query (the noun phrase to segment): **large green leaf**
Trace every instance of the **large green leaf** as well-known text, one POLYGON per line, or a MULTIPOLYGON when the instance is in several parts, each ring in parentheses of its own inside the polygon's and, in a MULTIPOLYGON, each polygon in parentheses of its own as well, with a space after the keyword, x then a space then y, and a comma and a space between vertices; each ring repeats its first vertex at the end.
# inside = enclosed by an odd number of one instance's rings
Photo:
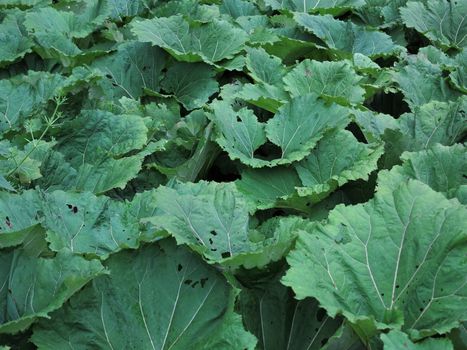
POLYGON ((31 144, 27 145, 25 149, 19 149, 13 146, 8 141, 0 141, 1 154, 0 163, 0 173, 7 177, 10 180, 16 181, 22 184, 29 184, 33 181, 41 177, 40 169, 41 161, 34 159, 30 156, 30 150, 31 144))
POLYGON ((71 57, 83 54, 85 52, 71 39, 76 38, 84 38, 93 32, 98 26, 102 25, 110 13, 109 3, 102 0, 91 0, 78 3, 73 6, 68 7, 69 11, 61 11, 57 10, 52 7, 42 7, 27 13, 24 24, 37 44, 36 50, 45 58, 55 58, 62 59, 64 64, 69 64, 68 56, 71 57))
POLYGON ((238 159, 245 164, 256 168, 281 164, 286 164, 303 159, 328 130, 343 128, 350 122, 348 110, 335 104, 328 104, 310 94, 294 98, 289 102, 280 107, 274 117, 268 120, 266 124, 259 122, 253 112, 247 108, 243 108, 235 112, 230 105, 224 102, 216 102, 212 104, 214 112, 212 117, 218 129, 219 134, 216 140, 221 147, 228 152, 231 159, 238 159), (261 159, 254 154, 266 141, 266 134, 269 141, 280 148, 280 152, 270 160, 261 159))
POLYGON ((1 189, 14 192, 16 191, 10 182, 2 175, 0 175, 0 189, 1 189))
POLYGON ((311 298, 297 301, 293 298, 292 291, 282 285, 277 280, 266 283, 256 283, 249 288, 243 289, 239 297, 238 307, 242 312, 246 328, 257 336, 260 349, 281 350, 285 349, 294 350, 304 349, 319 350, 333 334, 340 325, 341 320, 330 318, 324 310, 320 308, 317 301, 311 298))
POLYGON ((344 104, 362 103, 364 99, 365 90, 359 86, 362 77, 358 76, 348 62, 344 61, 334 62, 320 62, 312 60, 304 60, 299 64, 288 74, 283 78, 287 89, 293 97, 301 96, 309 93, 313 93, 336 102, 344 104))
POLYGON ((282 85, 282 77, 286 74, 286 69, 281 61, 278 57, 268 54, 263 48, 249 48, 247 51, 246 65, 251 76, 257 82, 271 85, 280 86, 282 85))
POLYGON ((467 47, 467 28, 465 21, 467 14, 467 4, 463 1, 433 0, 428 0, 426 3, 422 2, 409 1, 406 6, 400 9, 401 16, 406 26, 413 28, 422 33, 431 40, 444 47, 452 47, 463 48, 467 47))
POLYGON ((358 16, 365 24, 370 26, 384 28, 393 27, 401 22, 399 9, 404 6, 407 2, 407 0, 366 0, 366 4, 355 11, 358 16))
POLYGON ((303 186, 297 189, 300 196, 312 196, 314 201, 318 201, 337 188, 352 180, 363 179, 367 180, 370 173, 377 169, 377 162, 383 152, 383 148, 381 144, 373 147, 358 142, 350 132, 343 130, 328 134, 324 137, 305 159, 294 165, 303 186))
POLYGON ((453 70, 449 76, 455 87, 464 93, 467 93, 467 50, 463 50, 454 58, 453 70))
POLYGON ((357 8, 365 4, 364 0, 280 0, 265 0, 265 3, 273 9, 279 9, 277 10, 286 9, 292 11, 308 13, 306 12, 333 12, 337 13, 344 12, 349 9, 357 8))
POLYGON ((90 280, 104 272, 102 265, 97 261, 88 261, 81 257, 60 252, 55 258, 40 258, 28 255, 26 251, 19 249, 15 251, 0 251, 0 333, 16 333, 27 328, 38 318, 48 317, 49 313, 61 307, 63 303, 86 284, 90 280))
POLYGON ((282 106, 273 118, 268 121, 266 125, 266 133, 269 140, 276 145, 280 147, 281 151, 280 159, 275 163, 286 163, 303 159, 316 144, 324 135, 328 130, 343 128, 349 123, 348 112, 346 109, 334 104, 327 104, 320 100, 314 95, 305 95, 291 99, 291 102, 282 106))
MULTIPOLYGON (((32 340, 40 349, 56 349, 71 346, 76 349, 87 349, 94 347, 109 349, 204 349, 224 327, 234 326, 231 333, 224 332, 225 341, 235 343, 243 349, 254 349, 256 341, 250 334, 243 330, 240 322, 225 324, 232 321, 233 291, 221 274, 184 248, 177 248, 173 242, 165 241, 157 245, 148 246, 134 252, 123 252, 112 257, 106 264, 110 271, 110 275, 95 279, 92 284, 71 299, 69 304, 55 314, 52 320, 42 322, 35 328, 32 340)), ((224 348, 234 350, 233 346, 224 348)))
MULTIPOLYGON (((83 111, 76 119, 67 123, 61 128, 61 132, 56 149, 63 155, 64 159, 58 159, 59 163, 70 171, 71 167, 76 170, 76 174, 70 174, 67 182, 61 184, 66 190, 71 188, 98 193, 105 192, 116 187, 123 188, 129 180, 135 177, 141 168, 145 153, 124 157, 128 153, 140 149, 146 144, 148 131, 143 118, 136 115, 116 115, 112 113, 98 110, 83 111), (63 162, 67 163, 71 166, 67 167, 63 162)), ((63 168, 55 168, 49 167, 51 172, 47 176, 58 178, 60 174, 55 174, 59 171, 63 172, 63 168)))
POLYGON ((3 248, 21 244, 24 239, 35 226, 39 224, 38 212, 40 207, 39 199, 35 191, 30 190, 19 194, 13 194, 5 192, 0 192, 0 217, 2 221, 0 223, 0 248, 3 248))
POLYGON ((236 18, 244 16, 250 16, 259 15, 259 12, 257 8, 254 3, 248 1, 240 0, 224 0, 219 8, 221 14, 227 14, 231 17, 236 19, 236 18))
POLYGON ((335 50, 349 56, 355 53, 360 53, 372 57, 391 55, 401 51, 402 47, 395 45, 390 36, 382 32, 376 30, 372 30, 352 23, 335 19, 330 15, 319 16, 302 13, 295 13, 294 18, 298 24, 306 30, 312 33, 322 40, 330 49, 335 50))
POLYGON ((129 204, 113 201, 106 197, 97 197, 90 193, 76 194, 56 191, 50 194, 45 193, 41 197, 41 211, 44 218, 42 224, 47 230, 47 239, 50 244, 50 249, 55 251, 68 250, 76 254, 85 254, 96 255, 105 259, 110 254, 125 248, 136 248, 139 243, 139 219, 129 214, 127 207, 129 204))
POLYGON ((108 82, 105 86, 107 95, 112 90, 114 99, 118 100, 122 95, 133 99, 139 98, 143 93, 143 89, 147 88, 154 91, 158 91, 161 78, 161 72, 165 65, 165 60, 166 56, 164 51, 147 43, 143 43, 128 41, 119 46, 116 52, 96 60, 92 63, 91 67, 99 69, 108 82))
POLYGON ((290 207, 303 209, 306 204, 298 198, 293 198, 289 201, 288 199, 294 195, 296 188, 301 185, 300 179, 292 167, 279 166, 271 168, 247 169, 241 173, 241 180, 238 180, 236 184, 240 192, 244 194, 248 202, 251 203, 252 211, 266 209, 274 207, 290 207))
POLYGON ((398 85, 403 94, 405 99, 411 108, 413 108, 434 101, 445 101, 454 100, 461 96, 461 92, 451 89, 448 82, 444 77, 442 66, 438 63, 433 63, 425 53, 420 53, 414 57, 409 56, 404 65, 399 66, 397 70, 392 73, 393 78, 398 85))
POLYGON ((447 198, 458 198, 461 203, 467 204, 467 157, 465 145, 457 144, 450 147, 439 144, 435 144, 431 148, 417 152, 409 152, 403 153, 401 158, 403 162, 402 166, 396 166, 388 174, 395 183, 401 181, 399 176, 416 179, 428 185, 433 189, 446 195, 447 198))
POLYGON ((404 349, 411 350, 453 350, 452 343, 447 339, 435 339, 431 338, 421 342, 414 343, 409 339, 408 335, 398 330, 394 330, 386 334, 382 334, 381 338, 384 344, 384 350, 397 350, 401 348, 402 345, 404 349))
POLYGON ((262 161, 255 159, 254 153, 266 140, 265 125, 258 121, 252 110, 243 108, 238 111, 234 111, 228 103, 217 101, 211 104, 213 111, 212 117, 219 132, 219 136, 216 138, 216 142, 234 159, 240 159, 245 163, 251 165, 262 161))
POLYGON ((12 62, 22 57, 27 53, 31 51, 32 43, 31 39, 28 36, 22 23, 24 16, 20 11, 8 14, 0 23, 0 67, 12 62))
POLYGON ((29 117, 49 100, 59 93, 64 82, 64 78, 57 74, 52 74, 44 72, 31 72, 27 75, 23 76, 17 76, 9 80, 5 79, 0 80, 0 135, 8 131, 15 130, 24 125, 24 121, 29 117))
POLYGON ((353 206, 338 206, 331 212, 328 223, 318 227, 314 231, 300 234, 295 249, 287 258, 290 268, 282 283, 292 287, 299 299, 311 296, 315 297, 331 316, 342 314, 352 322, 360 324, 370 337, 373 327, 397 329, 401 327, 412 334, 415 339, 438 333, 443 334, 456 327, 467 311, 462 302, 466 294, 466 267, 464 263, 466 247, 466 236, 464 228, 466 224, 467 210, 458 203, 450 201, 421 182, 414 180, 400 182, 397 187, 380 182, 379 190, 374 199, 366 203, 353 206))
POLYGON ((157 7, 151 12, 157 17, 169 17, 182 15, 183 17, 192 21, 203 23, 209 23, 212 19, 220 17, 220 7, 207 4, 198 0, 172 0, 167 2, 159 2, 157 7))
POLYGON ((225 21, 214 20, 209 23, 198 26, 192 26, 181 16, 173 16, 166 18, 154 18, 154 19, 135 22, 132 29, 134 33, 140 41, 146 41, 163 48, 180 60, 191 62, 195 62, 204 61, 211 64, 220 61, 224 59, 231 58, 242 49, 247 38, 246 33, 242 30, 235 27, 225 21))
POLYGON ((466 121, 467 98, 461 98, 456 102, 444 103, 435 101, 416 108, 413 113, 407 113, 402 115, 397 121, 398 126, 396 130, 386 130, 383 138, 387 144, 387 156, 394 155, 398 157, 403 151, 415 151, 427 149, 438 143, 448 146, 460 141, 463 137, 467 129, 465 121, 466 121))
POLYGON ((122 20, 123 18, 137 16, 135 15, 140 15, 145 12, 151 9, 157 2, 157 0, 113 0, 109 2, 111 11, 111 18, 122 20))
POLYGON ((158 215, 150 218, 150 222, 156 226, 169 232, 176 238, 179 244, 188 244, 197 250, 210 260, 215 261, 220 261, 236 255, 254 250, 253 246, 249 239, 248 234, 249 217, 248 210, 245 200, 232 184, 222 184, 203 182, 195 184, 179 184, 175 188, 161 187, 157 190, 156 205, 159 211, 158 215))
POLYGON ((177 63, 168 69, 166 77, 162 82, 162 86, 165 91, 174 95, 179 102, 188 110, 192 110, 201 107, 206 103, 207 103, 210 96, 218 91, 219 87, 218 83, 214 78, 216 73, 213 68, 202 63, 186 63, 177 63))

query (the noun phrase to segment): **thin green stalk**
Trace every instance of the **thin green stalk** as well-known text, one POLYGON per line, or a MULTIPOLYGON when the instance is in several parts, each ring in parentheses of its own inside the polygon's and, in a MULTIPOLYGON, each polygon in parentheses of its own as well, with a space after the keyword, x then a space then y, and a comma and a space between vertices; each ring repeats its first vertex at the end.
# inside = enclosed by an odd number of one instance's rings
POLYGON ((46 127, 37 140, 35 140, 35 144, 23 158, 16 166, 14 169, 9 172, 6 176, 6 178, 8 178, 16 172, 20 167, 30 156, 37 148, 37 146, 42 139, 44 138, 48 131, 54 124, 59 118, 60 117, 57 117, 58 110, 61 105, 63 102, 63 100, 57 99, 56 106, 53 113, 51 118, 46 118, 47 125, 46 127))

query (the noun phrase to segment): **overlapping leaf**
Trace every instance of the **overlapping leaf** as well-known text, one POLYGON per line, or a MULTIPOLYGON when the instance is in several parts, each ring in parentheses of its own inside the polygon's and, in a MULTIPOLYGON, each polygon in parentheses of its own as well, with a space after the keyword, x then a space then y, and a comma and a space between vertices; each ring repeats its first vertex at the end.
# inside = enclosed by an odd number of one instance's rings
POLYGON ((232 159, 238 159, 242 162, 255 168, 289 163, 303 159, 328 130, 343 128, 350 122, 348 111, 344 108, 334 104, 329 104, 317 99, 315 95, 309 94, 294 98, 288 103, 279 108, 278 112, 266 123, 259 122, 251 110, 244 108, 236 112, 226 102, 217 102, 212 104, 214 111, 212 117, 219 131, 219 135, 216 140, 223 149, 227 151, 232 159), (273 144, 279 147, 280 151, 274 159, 267 160, 256 157, 255 152, 268 140, 273 144))
MULTIPOLYGON (((140 347, 154 349, 184 349, 188 347, 195 349, 204 349, 209 342, 213 342, 216 333, 222 330, 223 324, 231 319, 233 291, 219 272, 203 263, 201 259, 183 248, 177 248, 173 242, 166 241, 158 245, 149 246, 135 252, 124 252, 114 256, 106 263, 111 275, 95 279, 83 292, 71 299, 70 303, 56 314, 52 322, 41 322, 35 331, 32 340, 40 348, 58 348, 71 345, 76 349, 86 349, 89 342, 103 348, 122 349, 140 347)), ((231 341, 246 349, 253 349, 256 342, 252 336, 242 329, 241 322, 231 322, 232 333, 223 333, 227 341, 230 336, 240 337, 231 341)))
POLYGON ((212 64, 220 61, 224 59, 231 58, 242 49, 247 38, 246 33, 240 29, 236 28, 227 22, 216 20, 200 26, 192 26, 181 16, 173 16, 165 18, 158 18, 137 22, 133 26, 133 31, 140 41, 149 42, 165 49, 180 60, 191 62, 195 62, 204 61, 212 64))
POLYGON ((16 333, 27 328, 38 318, 48 317, 49 313, 61 307, 63 303, 88 282, 105 271, 99 261, 86 261, 84 258, 67 254, 58 254, 55 258, 48 259, 31 256, 26 252, 20 250, 16 251, 0 251, 0 279, 1 283, 0 290, 0 333, 16 333))
POLYGON ((360 53, 371 57, 375 57, 395 54, 402 49, 400 46, 395 45, 390 36, 382 32, 365 28, 352 23, 335 19, 330 15, 325 15, 321 16, 298 13, 293 16, 298 24, 321 39, 330 49, 347 54, 360 53))
POLYGON ((379 191, 374 199, 365 204, 345 207, 341 206, 332 211, 328 223, 311 232, 300 235, 295 250, 287 257, 291 268, 283 280, 285 284, 291 286, 299 299, 309 296, 316 297, 331 316, 341 313, 353 323, 370 322, 377 328, 397 328, 401 326, 416 339, 438 333, 445 333, 457 326, 466 311, 460 306, 465 295, 466 281, 461 262, 465 251, 465 232, 463 228, 466 216, 465 208, 455 202, 451 202, 425 185, 415 180, 401 182, 396 188, 380 183, 379 191))
POLYGON ((405 7, 401 8, 401 15, 404 22, 408 27, 414 28, 425 35, 430 39, 444 47, 452 47, 463 48, 467 47, 467 28, 465 21, 467 14, 467 4, 462 1, 434 0, 429 0, 425 3, 421 2, 409 1, 405 7))

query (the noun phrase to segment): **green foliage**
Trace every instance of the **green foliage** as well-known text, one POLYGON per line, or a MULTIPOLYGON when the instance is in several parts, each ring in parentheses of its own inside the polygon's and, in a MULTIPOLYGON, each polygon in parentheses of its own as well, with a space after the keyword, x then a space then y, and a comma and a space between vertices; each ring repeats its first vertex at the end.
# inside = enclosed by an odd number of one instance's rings
POLYGON ((0 349, 60 349, 261 350, 464 349, 466 342, 467 167, 465 150, 467 99, 467 2, 448 0, 5 0, 0 1, 0 349))

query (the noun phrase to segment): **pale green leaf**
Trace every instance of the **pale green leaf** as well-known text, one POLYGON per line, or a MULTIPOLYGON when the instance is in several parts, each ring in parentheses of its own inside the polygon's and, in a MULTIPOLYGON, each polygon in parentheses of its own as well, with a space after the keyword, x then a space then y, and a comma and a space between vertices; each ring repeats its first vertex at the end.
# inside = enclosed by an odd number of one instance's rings
POLYGON ((463 49, 456 57, 455 55, 455 60, 453 65, 454 67, 453 71, 451 72, 449 76, 455 87, 465 94, 467 94, 467 49, 463 49))
POLYGON ((435 144, 431 148, 417 152, 404 152, 401 157, 403 164, 392 168, 391 172, 387 174, 396 183, 400 181, 399 176, 416 179, 428 185, 433 189, 444 194, 448 198, 458 198, 461 203, 467 204, 467 154, 464 146, 460 144, 456 144, 450 147, 439 144, 435 144))
POLYGON ((289 95, 282 86, 271 85, 267 84, 250 84, 248 83, 243 85, 241 90, 237 93, 237 97, 246 101, 254 105, 274 113, 276 113, 279 108, 290 99, 289 95))
POLYGON ((132 17, 138 15, 140 15, 149 10, 159 1, 156 0, 114 0, 110 1, 109 0, 111 12, 111 18, 122 20, 122 18, 132 17))
POLYGON ((294 198, 290 202, 286 200, 295 194, 295 188, 301 185, 300 180, 296 172, 292 168, 279 166, 271 168, 247 169, 241 173, 241 179, 236 182, 239 191, 243 193, 252 207, 252 211, 266 209, 274 207, 284 207, 303 208, 304 203, 300 203, 300 198, 294 198))
POLYGON ((223 0, 219 8, 221 14, 225 14, 230 16, 230 17, 235 19, 242 16, 250 16, 259 15, 260 13, 254 3, 249 1, 239 0, 223 0))
POLYGON ((246 202, 242 195, 236 189, 234 184, 200 182, 196 184, 187 183, 183 184, 178 184, 175 188, 161 187, 157 190, 156 206, 159 210, 158 214, 148 220, 155 226, 167 231, 174 236, 179 244, 188 244, 200 252, 210 261, 219 261, 243 253, 253 251, 253 246, 249 240, 248 233, 249 216, 246 202))
POLYGON ((231 159, 237 159, 250 166, 257 168, 265 166, 274 166, 280 164, 286 164, 303 159, 328 130, 343 128, 350 122, 349 113, 346 109, 335 104, 328 104, 318 99, 313 95, 305 95, 293 99, 279 108, 276 114, 265 124, 259 122, 251 110, 245 108, 235 111, 226 102, 217 102, 212 104, 214 112, 212 117, 219 131, 219 135, 216 140, 221 147, 228 152, 231 159), (271 160, 267 160, 256 157, 255 152, 266 142, 266 134, 269 141, 280 148, 280 154, 271 160))
POLYGON ((377 162, 383 152, 383 146, 379 145, 372 147, 362 143, 359 143, 351 133, 345 130, 342 130, 326 135, 311 152, 307 157, 295 165, 296 170, 303 186, 297 189, 300 196, 311 196, 317 202, 332 191, 350 181, 361 179, 367 180, 370 173, 377 169, 377 162))
POLYGON ((380 182, 375 198, 366 203, 352 206, 338 206, 331 213, 328 222, 311 231, 300 234, 295 249, 288 257, 288 262, 291 267, 282 282, 292 287, 299 299, 311 296, 315 297, 331 316, 342 314, 353 323, 370 323, 379 328, 403 329, 411 333, 414 340, 438 333, 445 333, 457 326, 466 311, 462 301, 466 294, 466 280, 467 270, 462 262, 465 254, 465 230, 467 210, 457 202, 450 201, 421 182, 414 180, 400 182, 397 187, 380 182))
MULTIPOLYGON (((135 177, 141 168, 141 163, 145 156, 145 152, 127 157, 123 157, 129 152, 141 149, 146 144, 148 130, 142 117, 134 115, 117 115, 107 112, 97 110, 81 111, 80 117, 64 125, 61 129, 62 134, 59 138, 57 148, 63 155, 67 163, 76 170, 76 175, 72 175, 72 179, 69 183, 65 184, 65 188, 73 187, 81 190, 101 193, 116 187, 123 188, 128 181, 135 177)), ((61 166, 70 169, 65 164, 61 166)), ((53 176, 57 178, 59 174, 53 176)))
POLYGON ((414 343, 409 339, 408 335, 398 330, 394 330, 386 334, 381 334, 381 339, 384 344, 384 350, 397 350, 401 349, 401 345, 404 349, 411 350, 453 350, 452 343, 447 339, 438 339, 430 338, 426 340, 420 342, 414 343))
POLYGON ((71 7, 69 11, 59 11, 51 7, 43 7, 27 13, 24 24, 34 40, 39 45, 38 50, 44 58, 61 58, 69 56, 73 57, 84 53, 72 39, 75 38, 84 38, 90 34, 99 26, 103 24, 105 20, 110 14, 110 7, 107 2, 100 0, 90 0, 85 2, 81 2, 75 6, 71 7))
POLYGON ((92 254, 104 259, 110 254, 126 248, 134 248, 138 247, 139 229, 138 219, 127 212, 127 204, 113 201, 106 197, 97 197, 90 193, 76 194, 56 191, 50 194, 44 193, 41 197, 41 211, 43 216, 42 225, 47 231, 47 240, 50 244, 50 249, 57 251, 65 249, 77 254, 92 254))
POLYGON ((217 101, 211 104, 213 111, 212 117, 219 132, 216 142, 225 150, 229 153, 230 157, 234 159, 241 159, 245 164, 253 165, 260 161, 256 159, 254 153, 266 140, 265 128, 264 124, 259 122, 253 112, 247 108, 243 108, 238 111, 234 111, 228 103, 217 101))
POLYGON ((280 107, 275 116, 266 123, 266 133, 269 140, 281 148, 281 156, 273 163, 286 163, 303 159, 316 144, 324 135, 328 131, 334 129, 344 128, 350 121, 348 113, 346 109, 335 104, 327 104, 317 98, 313 95, 305 95, 291 99, 291 102, 280 107))
POLYGON ((30 71, 27 75, 21 76, 17 76, 11 79, 4 79, 0 80, 0 135, 11 130, 15 130, 23 126, 26 119, 30 117, 33 112, 45 105, 45 103, 59 93, 64 84, 64 78, 57 74, 52 74, 44 72, 34 72, 30 71))
POLYGON ((395 153, 405 151, 415 151, 427 149, 438 143, 448 146, 460 141, 467 130, 466 121, 467 99, 462 98, 455 102, 444 103, 435 101, 416 108, 413 113, 406 113, 397 119, 398 131, 396 132, 389 130, 384 134, 384 140, 390 144, 392 148, 390 151, 395 153))
POLYGON ((280 87, 282 84, 282 78, 286 72, 285 66, 283 65, 281 60, 277 56, 269 55, 263 48, 249 48, 247 51, 246 65, 251 76, 257 82, 276 86, 280 87))
POLYGON ((390 36, 380 31, 368 29, 362 26, 347 22, 335 19, 330 15, 319 16, 302 13, 295 13, 294 18, 299 25, 319 38, 326 44, 328 48, 346 54, 348 57, 355 53, 360 53, 370 57, 374 57, 390 55, 394 54, 402 50, 402 47, 395 45, 390 36))
POLYGON ((365 4, 365 0, 265 0, 265 3, 273 9, 282 10, 286 9, 291 11, 308 13, 306 12, 332 12, 338 14, 347 10, 357 8, 365 4))
POLYGON ((9 191, 16 192, 16 191, 9 181, 5 179, 5 177, 1 175, 0 176, 0 188, 9 191))
POLYGON ((225 21, 213 20, 207 24, 203 24, 199 26, 192 26, 181 16, 173 16, 166 18, 156 18, 149 20, 140 21, 134 23, 132 29, 134 33, 140 41, 151 42, 152 44, 163 48, 180 60, 191 62, 195 62, 204 61, 212 64, 227 58, 233 58, 235 54, 242 50, 247 38, 246 33, 242 30, 235 27, 225 21))
POLYGON ((0 223, 0 248, 4 248, 21 244, 24 239, 39 223, 39 219, 37 215, 40 208, 40 202, 36 192, 31 190, 18 194, 13 194, 5 192, 0 192, 0 217, 2 221, 0 223))
POLYGON ((293 70, 284 77, 286 89, 294 97, 301 96, 309 93, 313 93, 336 102, 343 104, 363 103, 364 99, 365 90, 359 86, 362 77, 358 76, 347 61, 331 62, 320 62, 312 60, 304 60, 297 65, 293 70))
POLYGON ((220 17, 220 10, 219 6, 207 4, 198 0, 173 0, 166 2, 162 2, 158 1, 157 6, 154 10, 150 11, 156 16, 153 17, 169 17, 182 15, 185 18, 195 22, 209 23, 212 19, 220 17))

